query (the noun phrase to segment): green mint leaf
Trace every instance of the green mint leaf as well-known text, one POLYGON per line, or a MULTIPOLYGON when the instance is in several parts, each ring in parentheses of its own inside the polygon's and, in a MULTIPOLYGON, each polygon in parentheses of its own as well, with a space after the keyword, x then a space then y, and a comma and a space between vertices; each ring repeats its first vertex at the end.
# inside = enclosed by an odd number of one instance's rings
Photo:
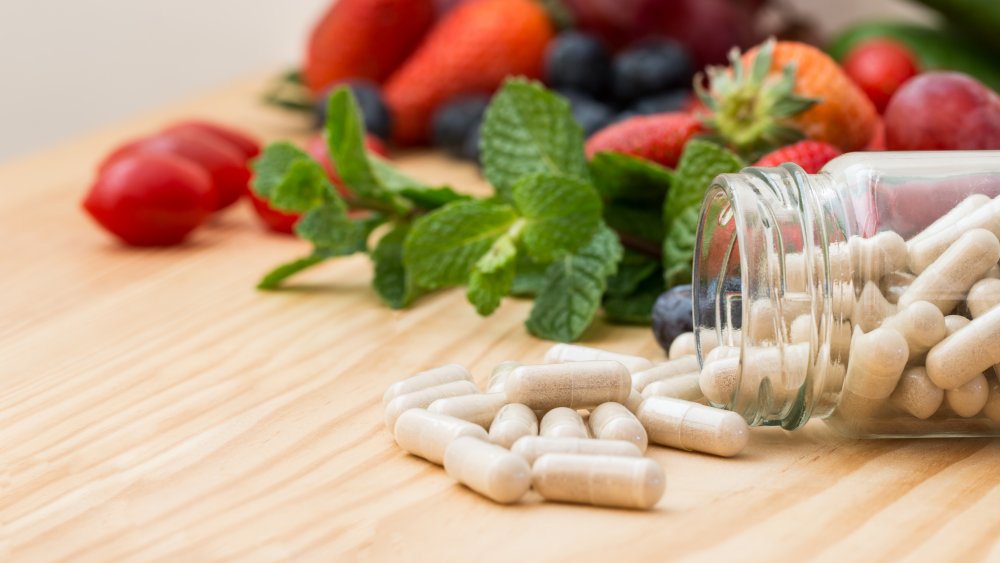
POLYGON ((675 220, 664 242, 663 249, 664 277, 668 287, 685 284, 692 283, 692 264, 697 234, 697 228, 700 218, 700 207, 690 207, 679 217, 675 220))
POLYGON ((374 272, 373 285, 380 298, 389 306, 394 309, 400 309, 409 305, 416 296, 417 291, 410 281, 403 263, 403 250, 405 241, 410 229, 409 225, 399 225, 388 232, 379 240, 371 254, 374 265, 374 272))
POLYGON ((508 79, 501 90, 495 95, 486 112, 482 128, 481 144, 483 173, 502 199, 511 200, 514 183, 524 176, 541 172, 570 176, 589 182, 589 173, 584 152, 584 139, 582 129, 573 117, 567 101, 536 83, 520 79, 508 79))
POLYGON ((495 241, 510 230, 519 219, 515 210, 508 205, 487 201, 455 201, 416 220, 405 243, 404 254, 404 264, 417 286, 427 289, 435 289, 465 283, 477 261, 490 249, 495 241))
POLYGON ((654 275, 646 279, 628 295, 611 295, 606 298, 603 305, 605 317, 609 322, 620 324, 630 324, 649 325, 652 319, 652 309, 657 298, 664 290, 663 277, 654 275))
POLYGON ((470 196, 458 193, 448 186, 429 186, 402 173, 385 160, 377 155, 369 154, 368 159, 373 171, 383 186, 409 200, 417 206, 427 210, 435 209, 453 201, 468 200, 472 199, 470 196))
POLYGON ((643 205, 635 203, 615 202, 604 205, 604 220, 610 227, 621 235, 648 242, 655 249, 659 247, 666 233, 662 218, 662 214, 659 206, 643 205))
POLYGON ((419 188, 415 187, 404 188, 399 191, 399 194, 408 199, 419 207, 428 210, 436 209, 450 203, 457 201, 469 201, 473 197, 467 195, 461 194, 446 186, 438 187, 419 188))
POLYGON ((299 237, 312 243, 316 248, 316 252, 329 256, 337 256, 350 254, 364 249, 366 234, 366 223, 360 220, 355 221, 347 217, 346 208, 342 200, 334 199, 321 206, 313 209, 304 214, 296 224, 295 231, 299 237))
POLYGON ((502 299, 511 289, 514 280, 517 252, 513 234, 509 233, 496 240, 489 250, 478 260, 470 276, 467 291, 467 298, 475 307, 478 314, 488 317, 500 304, 502 299))
POLYGON ((597 194, 588 183, 573 177, 541 173, 527 176, 515 183, 512 189, 513 200, 525 220, 521 240, 523 245, 534 260, 547 262, 578 249, 592 238, 600 223, 601 203, 597 194))
POLYGON ((673 181, 673 173, 668 169, 658 164, 628 155, 611 152, 599 152, 590 161, 589 166, 595 187, 604 200, 618 200, 648 204, 659 204, 667 193, 673 181))
POLYGON ((626 296, 632 294, 646 280, 652 277, 662 280, 662 275, 655 275, 660 272, 661 265, 659 260, 626 248, 623 257, 618 266, 617 272, 608 279, 606 293, 611 296, 626 296))
POLYGON ((382 204, 389 211, 402 214, 409 211, 407 203, 387 188, 384 183, 390 174, 387 170, 393 170, 389 164, 377 160, 378 172, 373 166, 368 156, 364 141, 365 131, 362 119, 355 98, 348 87, 343 86, 336 89, 329 97, 327 108, 326 134, 329 154, 338 174, 346 186, 360 199, 382 204))
POLYGON ((314 254, 281 265, 277 267, 264 276, 257 286, 259 290, 272 290, 278 288, 285 280, 293 275, 318 264, 326 260, 327 256, 314 254))
POLYGON ((713 179, 719 174, 736 172, 745 167, 745 163, 734 153, 718 145, 704 140, 694 139, 686 144, 675 173, 675 180, 665 200, 663 214, 665 225, 669 228, 674 219, 691 207, 700 207, 705 194, 713 179))
POLYGON ((601 227, 587 244, 576 253, 564 257, 551 263, 547 270, 545 283, 538 294, 526 325, 531 333, 542 338, 564 341, 577 340, 591 323, 601 304, 602 296, 606 288, 607 278, 615 272, 622 255, 622 249, 615 233, 606 227, 601 227))
POLYGON ((545 282, 545 273, 547 269, 547 264, 540 263, 533 260, 528 256, 527 252, 522 251, 517 254, 516 260, 515 275, 509 294, 513 296, 522 297, 533 297, 539 293, 545 282))
POLYGON ((304 212, 322 204, 334 191, 321 166, 302 150, 286 142, 278 142, 270 145, 251 164, 254 174, 251 183, 251 189, 258 195, 268 200, 273 207, 286 211, 304 212))

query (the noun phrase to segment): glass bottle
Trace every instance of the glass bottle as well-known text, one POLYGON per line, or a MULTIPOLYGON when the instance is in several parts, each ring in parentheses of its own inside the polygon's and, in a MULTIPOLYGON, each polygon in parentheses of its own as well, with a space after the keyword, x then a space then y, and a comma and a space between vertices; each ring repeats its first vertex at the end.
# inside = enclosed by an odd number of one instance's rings
POLYGON ((1000 435, 1000 383, 992 365, 1000 360, 1000 306, 1000 267, 1000 151, 954 151, 948 152, 852 153, 833 160, 817 174, 808 174, 792 163, 775 168, 750 168, 717 177, 706 195, 696 239, 694 266, 694 317, 704 393, 713 405, 739 412, 751 425, 778 425, 791 430, 818 416, 840 433, 861 437, 969 436, 1000 435))

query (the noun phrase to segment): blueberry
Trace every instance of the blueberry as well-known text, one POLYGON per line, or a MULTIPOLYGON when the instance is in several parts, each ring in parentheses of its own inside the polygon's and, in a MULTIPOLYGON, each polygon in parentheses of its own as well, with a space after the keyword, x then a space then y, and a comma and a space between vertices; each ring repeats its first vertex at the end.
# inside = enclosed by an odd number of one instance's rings
POLYGON ((593 36, 575 31, 568 31, 561 34, 551 42, 546 52, 544 61, 546 82, 555 89, 571 89, 599 99, 608 92, 611 74, 611 59, 607 50, 601 42, 593 36))
POLYGON ((627 105, 638 100, 688 85, 693 75, 694 67, 690 56, 680 44, 666 39, 644 42, 624 51, 615 58, 613 66, 613 85, 615 98, 620 103, 627 105))
POLYGON ((585 138, 610 124, 615 120, 615 114, 612 109, 582 93, 571 91, 564 91, 560 93, 569 101, 573 115, 583 129, 585 138))
POLYGON ((686 89, 676 89, 665 93, 643 98, 631 106, 631 111, 641 115, 645 115, 661 113, 681 111, 688 102, 691 95, 690 91, 686 89))
MULTIPOLYGON (((437 109, 432 117, 431 128, 432 145, 445 150, 454 155, 469 158, 467 140, 479 126, 489 101, 489 97, 480 95, 455 98, 437 109)), ((475 156, 479 156, 477 147, 475 156)))
POLYGON ((478 164, 479 160, 480 150, 481 122, 468 132, 468 133, 456 155, 461 158, 478 164))
POLYGON ((685 332, 693 331, 692 304, 692 285, 680 285, 672 288, 659 296, 654 305, 652 315, 652 324, 654 336, 662 348, 667 351, 670 345, 677 336, 685 332))
POLYGON ((315 108, 316 126, 321 129, 325 127, 327 102, 330 94, 337 88, 346 84, 352 92, 358 104, 366 130, 370 133, 384 140, 388 140, 391 136, 392 130, 392 116, 382 97, 378 86, 366 80, 348 80, 334 85, 318 98, 315 108))

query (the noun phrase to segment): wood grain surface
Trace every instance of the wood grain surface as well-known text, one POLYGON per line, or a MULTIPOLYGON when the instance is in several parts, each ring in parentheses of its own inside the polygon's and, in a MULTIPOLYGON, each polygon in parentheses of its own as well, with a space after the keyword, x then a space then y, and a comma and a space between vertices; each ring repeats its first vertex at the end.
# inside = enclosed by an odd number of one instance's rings
MULTIPOLYGON (((269 267, 307 251, 301 242, 261 230, 246 206, 229 211, 179 249, 138 250, 119 247, 90 223, 78 207, 96 162, 112 145, 183 116, 208 116, 240 125, 266 138, 302 137, 305 122, 258 104, 259 76, 0 168, 0 561, 288 560, 451 561, 874 560, 966 560, 1000 559, 1000 442, 988 440, 849 441, 834 436, 818 421, 795 433, 756 428, 745 454, 730 460, 652 446, 649 455, 665 465, 668 492, 655 510, 645 513, 545 503, 533 495, 517 506, 499 507, 456 484, 439 468, 398 451, 381 423, 380 395, 388 384, 413 372, 446 362, 464 363, 482 382, 494 364, 507 359, 540 360, 549 343, 529 337, 522 325, 530 303, 510 299, 489 319, 478 318, 459 289, 423 298, 410 310, 395 313, 380 304, 370 289, 371 266, 363 255, 337 261, 301 277, 286 292, 260 293, 253 284, 269 267)), ((473 169, 432 154, 401 156, 400 165, 418 176, 472 190, 485 189, 473 169)), ((587 344, 663 358, 647 330, 598 324, 584 337, 587 344)))

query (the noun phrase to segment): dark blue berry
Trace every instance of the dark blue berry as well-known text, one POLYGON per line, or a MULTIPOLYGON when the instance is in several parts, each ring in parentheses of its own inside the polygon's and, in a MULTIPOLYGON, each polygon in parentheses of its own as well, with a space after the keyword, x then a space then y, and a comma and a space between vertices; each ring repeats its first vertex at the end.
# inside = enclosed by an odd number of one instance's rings
POLYGON ((569 101, 573 116, 581 126, 586 137, 603 128, 615 121, 615 113, 612 109, 582 93, 571 91, 564 91, 560 93, 569 101))
POLYGON ((694 71, 694 66, 688 53, 679 43, 664 39, 660 39, 641 43, 624 51, 615 58, 613 66, 613 86, 615 98, 621 104, 628 105, 641 99, 689 85, 694 71))
POLYGON ((611 58, 607 50, 599 40, 590 35, 575 31, 567 31, 555 38, 548 47, 544 58, 546 82, 553 88, 573 90, 600 99, 608 93, 611 74, 611 58))
POLYGON ((352 92, 358 104, 366 130, 373 135, 384 140, 390 139, 392 132, 392 116, 382 97, 378 86, 366 80, 349 80, 349 81, 336 84, 318 98, 315 109, 316 126, 321 129, 325 127, 327 103, 329 96, 333 90, 346 84, 352 92))
POLYGON ((471 130, 463 141, 462 145, 456 156, 475 163, 479 163, 480 150, 481 122, 471 130))
MULTIPOLYGON (((434 146, 443 149, 456 156, 469 158, 469 149, 467 140, 472 136, 482 122, 483 116, 489 101, 488 96, 470 96, 457 98, 445 104, 436 110, 431 120, 431 138, 434 146)), ((475 156, 479 156, 477 147, 475 156)))
POLYGON ((677 89, 665 93, 644 98, 632 105, 630 109, 637 114, 646 115, 670 112, 674 112, 683 110, 689 99, 691 94, 689 90, 685 89, 677 89))
POLYGON ((677 336, 685 332, 693 331, 692 304, 692 285, 683 285, 673 287, 659 296, 654 305, 652 315, 652 324, 654 336, 659 344, 665 351, 669 350, 669 346, 677 336))

